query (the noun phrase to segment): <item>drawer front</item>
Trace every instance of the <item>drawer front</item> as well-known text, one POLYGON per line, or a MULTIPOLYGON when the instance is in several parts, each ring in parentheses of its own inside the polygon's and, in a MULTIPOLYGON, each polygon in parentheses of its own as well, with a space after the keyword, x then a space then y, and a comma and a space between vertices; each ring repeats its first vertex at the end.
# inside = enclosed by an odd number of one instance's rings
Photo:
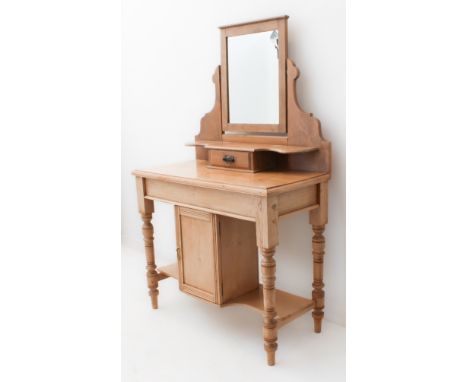
POLYGON ((209 165, 218 167, 235 169, 244 170, 252 170, 251 161, 251 152, 240 151, 218 150, 209 150, 208 157, 209 165))

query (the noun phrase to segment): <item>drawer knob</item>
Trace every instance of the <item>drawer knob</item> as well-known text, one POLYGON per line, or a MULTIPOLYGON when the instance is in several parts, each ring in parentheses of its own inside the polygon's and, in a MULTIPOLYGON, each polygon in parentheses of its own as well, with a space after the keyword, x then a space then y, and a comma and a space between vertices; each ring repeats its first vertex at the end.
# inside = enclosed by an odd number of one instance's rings
POLYGON ((234 163, 235 161, 235 157, 231 155, 226 155, 223 157, 223 161, 227 163, 234 163))

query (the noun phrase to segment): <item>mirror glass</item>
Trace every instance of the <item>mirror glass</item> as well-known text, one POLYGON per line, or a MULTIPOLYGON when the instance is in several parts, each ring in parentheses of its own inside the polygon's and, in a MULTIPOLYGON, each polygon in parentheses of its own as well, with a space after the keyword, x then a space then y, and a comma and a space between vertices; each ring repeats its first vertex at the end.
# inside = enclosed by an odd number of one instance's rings
POLYGON ((227 42, 228 56, 228 75, 229 123, 236 124, 279 124, 279 84, 278 33, 277 29, 269 31, 229 37, 227 42))

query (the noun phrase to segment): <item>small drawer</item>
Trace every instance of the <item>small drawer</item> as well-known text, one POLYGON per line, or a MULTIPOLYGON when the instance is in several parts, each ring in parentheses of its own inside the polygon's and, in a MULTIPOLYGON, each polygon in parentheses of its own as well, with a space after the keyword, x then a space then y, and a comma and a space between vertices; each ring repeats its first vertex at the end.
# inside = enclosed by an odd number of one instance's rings
POLYGON ((252 152, 244 151, 209 149, 208 152, 208 166, 214 168, 230 169, 240 171, 256 172, 276 168, 276 153, 265 151, 256 151, 252 152))
POLYGON ((241 151, 219 150, 209 150, 208 157, 209 166, 243 170, 247 171, 251 170, 251 152, 241 151))

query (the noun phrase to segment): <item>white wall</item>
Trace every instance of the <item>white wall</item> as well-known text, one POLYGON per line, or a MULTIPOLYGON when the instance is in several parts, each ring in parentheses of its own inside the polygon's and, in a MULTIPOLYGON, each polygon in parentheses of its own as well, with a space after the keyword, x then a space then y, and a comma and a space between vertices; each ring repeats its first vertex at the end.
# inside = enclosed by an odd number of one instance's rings
MULTIPOLYGON (((287 0, 183 1, 123 0, 123 113, 122 138, 122 244, 144 251, 140 231, 141 223, 137 211, 135 183, 131 173, 133 169, 192 159, 194 155, 193 148, 183 147, 198 133, 200 118, 213 107, 214 89, 211 80, 212 73, 220 61, 219 25, 289 14, 289 57, 293 59, 301 71, 298 87, 298 98, 303 108, 315 114, 322 122, 324 137, 332 142, 333 154, 333 172, 330 184, 330 202, 329 223, 325 232, 327 240, 324 277, 326 296, 325 319, 345 325, 345 0, 287 0)), ((311 230, 306 213, 283 218, 280 222, 280 244, 277 251, 277 287, 310 297, 312 279, 311 230)), ((155 221, 157 256, 165 262, 175 256, 175 238, 172 207, 158 203, 155 221)))

